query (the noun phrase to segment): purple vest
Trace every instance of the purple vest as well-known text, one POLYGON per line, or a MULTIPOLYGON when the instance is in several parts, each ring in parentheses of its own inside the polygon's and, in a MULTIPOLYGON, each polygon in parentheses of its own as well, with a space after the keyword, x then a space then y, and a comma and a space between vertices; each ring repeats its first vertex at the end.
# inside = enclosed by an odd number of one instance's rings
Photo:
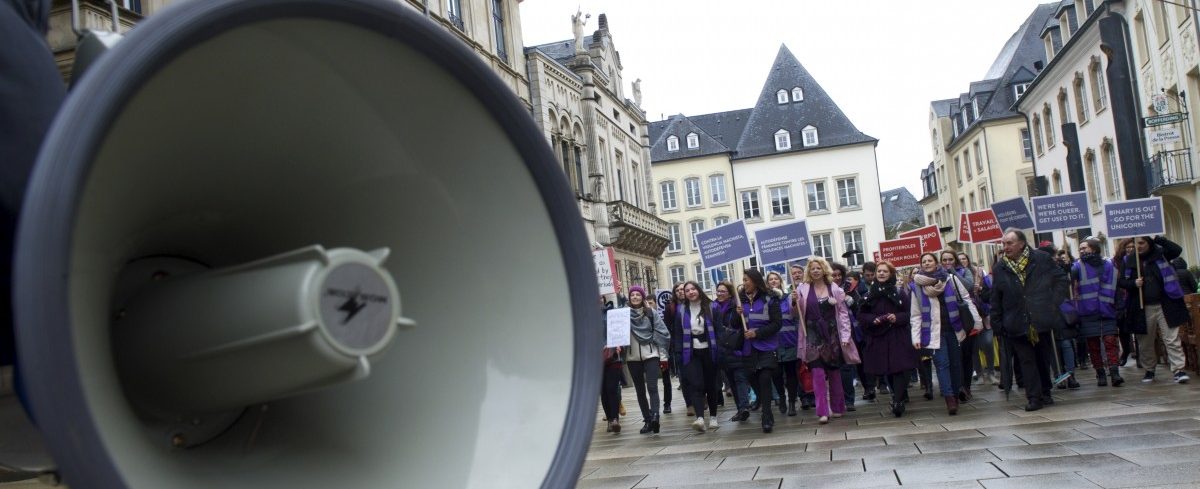
MULTIPOLYGON (((749 306, 743 305, 747 320, 747 330, 754 330, 768 326, 770 321, 768 304, 769 300, 765 292, 760 292, 759 296, 749 306)), ((751 349, 764 352, 775 352, 778 348, 778 335, 773 335, 768 339, 757 338, 746 341, 743 350, 743 356, 747 356, 751 353, 751 349)))
MULTIPOLYGON (((682 319, 681 328, 683 335, 682 354, 683 364, 687 366, 690 362, 693 348, 692 344, 690 307, 686 304, 681 304, 677 306, 677 317, 682 319)), ((708 337, 709 353, 714 361, 716 361, 716 349, 717 347, 716 336, 711 315, 703 318, 708 337)))
POLYGON ((1079 276, 1079 294, 1076 308, 1078 315, 1083 316, 1099 315, 1104 318, 1111 319, 1116 317, 1115 304, 1117 278, 1112 262, 1106 259, 1101 270, 1087 264, 1080 260, 1073 265, 1073 272, 1079 276))
MULTIPOLYGON (((1182 299, 1185 294, 1179 282, 1174 270, 1166 260, 1160 257, 1154 261, 1160 271, 1167 296, 1173 299, 1182 299)), ((1125 269, 1125 279, 1131 279, 1135 268, 1128 265, 1125 269)), ((1126 257, 1136 260, 1132 255, 1126 257)))
POLYGON ((798 343, 797 319, 792 309, 791 302, 785 298, 780 304, 782 316, 782 325, 778 334, 779 342, 783 348, 796 348, 798 343))

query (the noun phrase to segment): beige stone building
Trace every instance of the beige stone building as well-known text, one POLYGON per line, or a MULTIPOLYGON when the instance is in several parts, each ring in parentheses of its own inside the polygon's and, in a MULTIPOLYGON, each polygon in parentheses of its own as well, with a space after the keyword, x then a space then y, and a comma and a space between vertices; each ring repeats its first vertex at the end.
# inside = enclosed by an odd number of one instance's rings
POLYGON ((1019 196, 1027 199, 1032 193, 1034 174, 1029 133, 1023 116, 1012 109, 1013 104, 1022 97, 1046 59, 1040 35, 1042 29, 1055 12, 1055 4, 1046 4, 1036 8, 1003 47, 983 80, 970 83, 969 90, 954 98, 931 102, 928 118, 933 161, 922 173, 924 195, 921 201, 927 222, 949 229, 943 236, 943 242, 970 255, 973 261, 989 265, 995 246, 957 242, 960 213, 986 209, 993 202, 1019 196))

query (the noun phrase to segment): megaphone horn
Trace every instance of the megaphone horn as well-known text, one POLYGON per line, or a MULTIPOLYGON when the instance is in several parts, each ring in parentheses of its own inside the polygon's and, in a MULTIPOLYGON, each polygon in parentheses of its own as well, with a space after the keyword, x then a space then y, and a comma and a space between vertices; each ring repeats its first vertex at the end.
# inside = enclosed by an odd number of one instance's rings
POLYGON ((96 62, 76 85, 51 129, 29 185, 18 233, 14 282, 18 347, 31 409, 68 486, 105 488, 568 487, 577 480, 594 424, 603 332, 596 309, 597 286, 584 230, 565 177, 524 105, 469 49, 411 8, 386 0, 213 0, 181 3, 146 20, 96 62))

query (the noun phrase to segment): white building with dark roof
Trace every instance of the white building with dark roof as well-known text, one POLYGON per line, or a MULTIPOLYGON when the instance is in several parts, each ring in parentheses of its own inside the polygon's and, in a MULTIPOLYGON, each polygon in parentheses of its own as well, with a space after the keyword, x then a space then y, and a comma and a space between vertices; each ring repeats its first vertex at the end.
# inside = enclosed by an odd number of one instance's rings
MULTIPOLYGON (((699 256, 690 245, 694 222, 703 221, 704 230, 727 218, 745 220, 750 231, 806 219, 814 244, 815 254, 859 267, 884 238, 875 146, 878 140, 860 132, 786 46, 781 46, 753 108, 695 116, 678 115, 650 125, 652 170, 660 216, 672 226, 678 224, 681 234, 674 235, 663 260, 663 283, 677 281, 681 269, 685 279, 708 279, 697 276, 699 256), (665 210, 672 198, 671 189, 685 188, 687 181, 720 171, 732 175, 722 206, 731 201, 734 207, 713 211, 715 203, 705 200, 695 208, 681 207, 674 211, 665 210), (841 256, 849 250, 860 252, 845 260, 841 256)), ((723 272, 736 276, 737 269, 757 265, 752 259, 723 272)))

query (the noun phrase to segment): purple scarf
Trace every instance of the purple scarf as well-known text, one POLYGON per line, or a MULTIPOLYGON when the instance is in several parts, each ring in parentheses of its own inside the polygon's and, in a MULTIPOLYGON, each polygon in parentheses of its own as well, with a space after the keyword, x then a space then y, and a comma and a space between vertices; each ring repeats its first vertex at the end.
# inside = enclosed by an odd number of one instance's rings
MULTIPOLYGON (((938 268, 934 273, 918 272, 919 275, 947 282, 943 294, 951 324, 955 332, 961 332, 963 328, 958 303, 955 283, 950 282, 948 273, 943 268, 938 268)), ((919 297, 921 306, 921 339, 922 345, 929 345, 931 340, 931 327, 932 323, 931 310, 931 301, 921 286, 912 281, 910 285, 911 290, 919 297)))
MULTIPOLYGON (((692 351, 691 320, 689 303, 679 304, 677 311, 678 317, 682 317, 681 329, 683 334, 682 357, 684 366, 690 363, 692 351)), ((716 361, 716 350, 717 346, 715 330, 714 329, 711 316, 704 318, 708 336, 709 352, 714 362, 716 361)))

